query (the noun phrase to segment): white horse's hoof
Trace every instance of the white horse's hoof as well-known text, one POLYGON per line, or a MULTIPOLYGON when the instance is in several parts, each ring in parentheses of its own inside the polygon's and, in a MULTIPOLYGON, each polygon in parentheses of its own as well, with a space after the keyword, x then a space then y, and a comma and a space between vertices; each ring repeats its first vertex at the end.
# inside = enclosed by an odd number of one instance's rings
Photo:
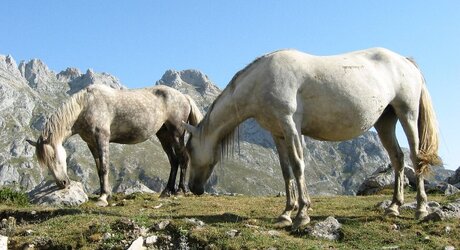
POLYGON ((393 208, 390 207, 392 206, 388 207, 389 208, 385 209, 385 216, 392 217, 398 217, 400 214, 398 210, 399 209, 393 208))
POLYGON ((108 202, 104 200, 99 200, 96 202, 96 206, 100 207, 104 207, 108 206, 108 202))
POLYGON ((277 228, 284 228, 292 225, 292 221, 290 217, 286 215, 282 214, 284 215, 279 216, 277 221, 274 226, 277 228))
POLYGON ((310 223, 310 218, 307 214, 306 216, 297 218, 295 218, 294 223, 292 227, 292 230, 295 231, 306 225, 310 223))
POLYGON ((429 213, 425 210, 417 210, 415 214, 415 218, 418 220, 421 220, 425 218, 428 214, 429 213))

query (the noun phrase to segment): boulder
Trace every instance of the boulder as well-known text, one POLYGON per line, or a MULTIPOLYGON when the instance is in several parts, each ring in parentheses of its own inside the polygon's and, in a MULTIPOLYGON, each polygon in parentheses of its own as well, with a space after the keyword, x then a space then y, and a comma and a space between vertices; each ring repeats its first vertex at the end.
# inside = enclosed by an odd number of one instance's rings
POLYGON ((459 192, 460 190, 456 187, 448 183, 444 182, 438 182, 440 183, 434 182, 427 182, 429 183, 425 184, 425 188, 427 192, 432 192, 441 193, 447 196, 452 195, 459 192))
POLYGON ((437 209, 426 216, 423 221, 441 221, 447 219, 456 219, 460 218, 460 199, 457 199, 457 200, 453 202, 443 206, 437 209))
POLYGON ((0 236, 0 249, 8 249, 8 237, 1 235, 0 236))
POLYGON ((453 175, 447 178, 446 178, 445 182, 449 183, 450 184, 455 186, 460 185, 460 166, 453 174, 453 175))
POLYGON ((309 229, 307 229, 307 233, 312 236, 316 238, 321 238, 331 240, 337 240, 341 238, 342 238, 343 234, 341 231, 341 225, 334 217, 330 216, 323 221, 316 223, 314 227, 309 229))
MULTIPOLYGON (((387 187, 394 187, 394 177, 395 179, 394 171, 390 164, 386 166, 383 166, 377 169, 369 178, 365 179, 363 183, 359 186, 358 190, 357 195, 370 195, 374 194, 383 189, 387 187)), ((406 185, 410 182, 405 175, 404 184, 406 185)))
POLYGON ((28 193, 31 203, 36 204, 42 205, 63 206, 77 206, 83 203, 88 201, 88 197, 84 191, 83 186, 80 182, 71 181, 69 187, 62 189, 58 188, 55 184, 55 182, 50 180, 51 181, 44 181, 41 183, 28 193))

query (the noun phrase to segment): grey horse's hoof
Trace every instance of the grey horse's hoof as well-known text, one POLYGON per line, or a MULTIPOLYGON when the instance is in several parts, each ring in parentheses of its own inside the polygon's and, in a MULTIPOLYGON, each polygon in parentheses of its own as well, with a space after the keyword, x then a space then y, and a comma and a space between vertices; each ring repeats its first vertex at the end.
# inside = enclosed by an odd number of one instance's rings
POLYGON ((165 191, 164 189, 160 195, 160 198, 166 198, 170 197, 175 193, 170 191, 170 190, 165 189, 165 191))
POLYGON ((294 223, 292 227, 292 230, 295 231, 306 225, 310 223, 310 218, 307 214, 306 216, 302 217, 295 218, 294 223))
POLYGON ((278 217, 278 221, 276 222, 274 226, 277 228, 283 228, 288 227, 292 225, 292 221, 290 217, 286 215, 282 215, 278 217))

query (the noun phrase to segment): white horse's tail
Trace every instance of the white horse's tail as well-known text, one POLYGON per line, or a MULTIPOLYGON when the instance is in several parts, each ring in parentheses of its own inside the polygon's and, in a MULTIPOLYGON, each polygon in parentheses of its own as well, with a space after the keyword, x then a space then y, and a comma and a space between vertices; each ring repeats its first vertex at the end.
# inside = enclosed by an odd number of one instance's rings
POLYGON ((190 96, 185 94, 186 97, 190 105, 191 109, 188 119, 188 123, 194 126, 198 125, 198 124, 203 118, 203 116, 198 107, 194 101, 190 96))
POLYGON ((425 84, 423 84, 421 94, 419 105, 418 132, 419 130, 419 155, 417 156, 419 161, 419 173, 424 173, 428 172, 428 165, 437 166, 442 165, 442 161, 438 155, 439 141, 438 129, 436 117, 429 92, 428 91, 425 84))

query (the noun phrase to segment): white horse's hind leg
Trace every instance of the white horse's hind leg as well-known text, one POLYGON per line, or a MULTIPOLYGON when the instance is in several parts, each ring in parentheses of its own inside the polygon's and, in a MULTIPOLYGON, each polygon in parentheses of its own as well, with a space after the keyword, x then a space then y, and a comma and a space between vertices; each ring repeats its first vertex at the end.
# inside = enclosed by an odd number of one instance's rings
POLYGON ((300 135, 296 129, 296 125, 290 115, 281 120, 287 149, 287 153, 289 160, 291 164, 292 170, 296 179, 299 197, 298 198, 298 203, 299 207, 298 212, 294 221, 293 228, 294 230, 300 227, 309 223, 310 219, 307 213, 308 208, 310 207, 310 203, 309 198, 307 194, 307 190, 304 175, 304 171, 305 165, 303 157, 303 152, 301 140, 300 135))
POLYGON ((380 138, 382 144, 388 153, 392 165, 395 173, 395 183, 394 188, 393 199, 390 205, 386 210, 386 214, 392 216, 399 216, 399 208, 404 202, 404 156, 402 151, 398 143, 397 138, 395 132, 395 128, 397 121, 397 117, 394 112, 392 108, 388 108, 385 112, 379 119, 375 125, 377 131, 380 138))
POLYGON ((417 178, 417 206, 415 215, 416 219, 422 219, 428 214, 427 207, 427 196, 425 192, 424 181, 423 175, 420 170, 419 159, 418 161, 419 145, 418 130, 417 117, 404 117, 404 119, 400 118, 401 124, 403 128, 408 139, 410 150, 410 157, 413 163, 415 170, 417 178))
POLYGON ((286 145, 285 140, 275 137, 273 137, 279 155, 279 159, 283 176, 285 182, 286 198, 286 205, 285 209, 282 214, 278 218, 278 222, 274 225, 277 227, 286 227, 292 225, 292 221, 290 216, 292 211, 296 209, 298 205, 297 202, 295 183, 291 167, 290 166, 286 145))

